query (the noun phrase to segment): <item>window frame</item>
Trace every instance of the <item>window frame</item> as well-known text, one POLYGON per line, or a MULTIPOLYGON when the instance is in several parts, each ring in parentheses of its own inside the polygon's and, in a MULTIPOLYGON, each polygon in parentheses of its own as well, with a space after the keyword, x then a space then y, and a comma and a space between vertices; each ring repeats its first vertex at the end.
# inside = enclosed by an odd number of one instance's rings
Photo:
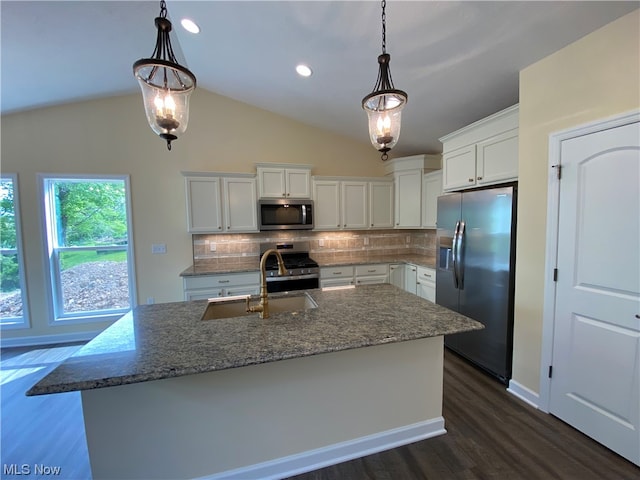
POLYGON ((134 253, 130 179, 130 175, 92 174, 52 174, 38 173, 38 182, 43 236, 44 269, 46 273, 47 291, 48 325, 84 324, 96 322, 115 321, 137 306, 135 263, 134 253), (66 181, 76 182, 123 181, 125 188, 125 196, 127 220, 127 245, 126 250, 115 246, 69 247, 60 247, 56 246, 57 227, 49 225, 53 214, 53 198, 51 185, 54 181, 66 181), (129 309, 108 309, 74 313, 64 313, 59 253, 63 252, 84 250, 99 251, 127 251, 127 270, 129 289, 129 309))
MULTIPOLYGON (((26 268, 24 254, 24 245, 22 239, 22 229, 19 185, 17 173, 11 173, 1 172, 0 179, 5 180, 11 180, 13 185, 13 197, 14 217, 16 232, 16 252, 18 260, 20 289, 21 291, 22 309, 23 313, 22 317, 7 317, 4 321, 0 321, 0 330, 6 330, 31 328, 29 309, 28 294, 26 280, 26 268)), ((9 249, 0 249, 3 253, 9 249)))

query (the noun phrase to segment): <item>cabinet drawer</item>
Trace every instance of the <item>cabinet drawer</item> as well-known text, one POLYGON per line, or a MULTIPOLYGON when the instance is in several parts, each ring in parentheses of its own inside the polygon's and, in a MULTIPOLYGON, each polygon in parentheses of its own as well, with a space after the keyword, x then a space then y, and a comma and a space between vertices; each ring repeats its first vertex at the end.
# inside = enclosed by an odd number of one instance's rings
POLYGON ((353 266, 344 266, 340 267, 325 267, 321 268, 321 279, 342 278, 349 277, 353 277, 354 273, 354 269, 353 266))
POLYGON ((357 277, 361 276, 380 275, 388 275, 388 264, 375 264, 373 265, 359 265, 355 267, 355 273, 357 277))
POLYGON ((256 272, 246 272, 246 273, 211 275, 188 277, 184 277, 184 284, 185 290, 227 287, 236 285, 237 286, 259 284, 259 274, 256 272))
POLYGON ((346 286, 353 285, 353 281, 352 277, 343 278, 325 279, 320 279, 320 284, 321 288, 329 287, 333 287, 346 286))
POLYGON ((423 267, 418 267, 417 272, 417 281, 420 282, 420 281, 424 282, 435 283, 436 279, 436 272, 434 269, 423 267))
POLYGON ((368 275, 370 276, 356 277, 356 285, 368 285, 388 283, 388 275, 368 275))

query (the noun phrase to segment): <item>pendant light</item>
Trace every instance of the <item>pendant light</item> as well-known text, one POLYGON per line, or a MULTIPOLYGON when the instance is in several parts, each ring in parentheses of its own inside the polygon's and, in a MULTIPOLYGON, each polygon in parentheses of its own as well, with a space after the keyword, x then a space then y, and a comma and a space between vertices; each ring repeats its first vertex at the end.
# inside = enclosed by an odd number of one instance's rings
POLYGON ((388 159, 388 153, 395 145, 399 138, 401 123, 401 112, 408 100, 406 92, 396 89, 393 84, 390 69, 390 56, 386 51, 386 0, 382 0, 382 54, 378 56, 379 69, 378 76, 373 92, 362 99, 362 106, 368 116, 368 124, 370 139, 373 146, 382 153, 381 157, 383 161, 388 159))
POLYGON ((167 148, 171 151, 171 142, 186 131, 189 114, 189 98, 196 85, 196 78, 192 72, 178 63, 173 52, 169 34, 172 29, 172 24, 167 18, 166 2, 162 0, 160 4, 160 16, 155 18, 157 33, 156 45, 151 58, 144 58, 137 61, 133 64, 133 72, 141 88, 146 115, 152 130, 167 142, 167 148))

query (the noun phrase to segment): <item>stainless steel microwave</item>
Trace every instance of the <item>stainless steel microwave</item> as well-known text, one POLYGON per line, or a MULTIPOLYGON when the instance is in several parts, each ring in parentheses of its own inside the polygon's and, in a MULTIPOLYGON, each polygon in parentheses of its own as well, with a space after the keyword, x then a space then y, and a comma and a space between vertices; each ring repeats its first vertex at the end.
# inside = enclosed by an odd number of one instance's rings
POLYGON ((258 216, 259 228, 261 231, 274 230, 300 230, 311 229, 314 227, 313 216, 313 201, 308 199, 261 199, 258 203, 258 216))

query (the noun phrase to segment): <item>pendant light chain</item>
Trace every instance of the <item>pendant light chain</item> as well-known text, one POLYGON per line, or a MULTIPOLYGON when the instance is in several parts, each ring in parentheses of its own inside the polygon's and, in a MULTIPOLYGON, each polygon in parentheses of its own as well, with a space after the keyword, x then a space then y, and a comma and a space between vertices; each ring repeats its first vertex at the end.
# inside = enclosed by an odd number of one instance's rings
POLYGON ((382 6, 382 53, 385 54, 386 52, 386 15, 385 11, 386 7, 386 0, 382 0, 381 4, 382 6))
POLYGON ((167 16, 167 11, 166 4, 165 0, 161 0, 160 10, 160 17, 162 18, 166 18, 167 16))

